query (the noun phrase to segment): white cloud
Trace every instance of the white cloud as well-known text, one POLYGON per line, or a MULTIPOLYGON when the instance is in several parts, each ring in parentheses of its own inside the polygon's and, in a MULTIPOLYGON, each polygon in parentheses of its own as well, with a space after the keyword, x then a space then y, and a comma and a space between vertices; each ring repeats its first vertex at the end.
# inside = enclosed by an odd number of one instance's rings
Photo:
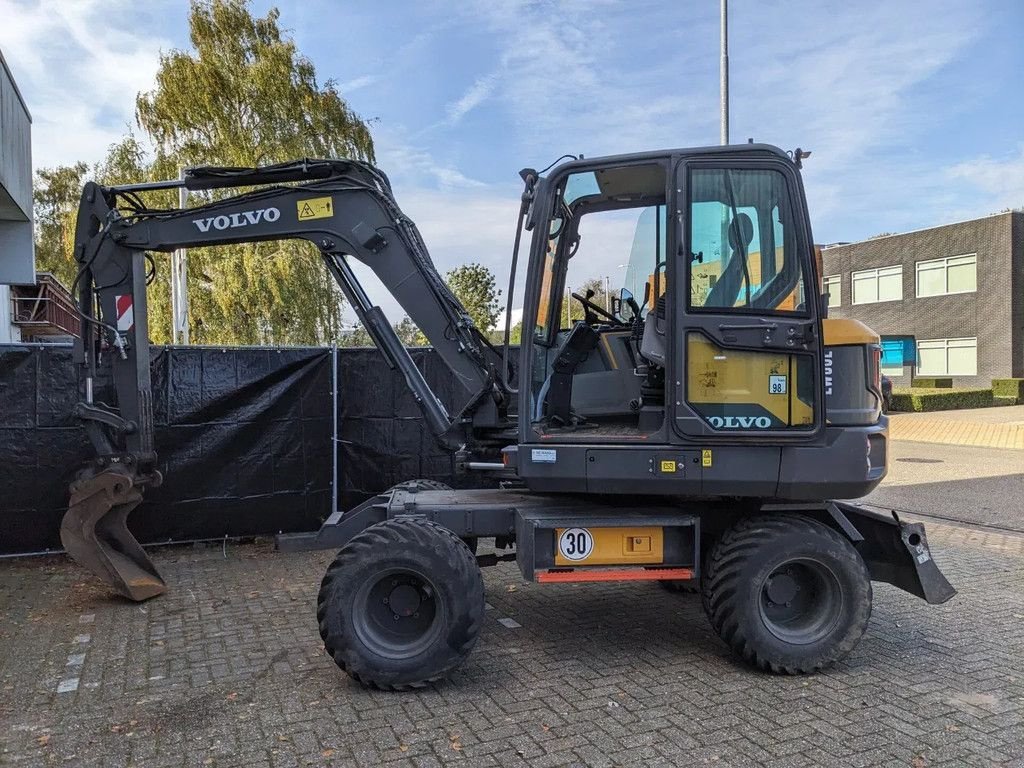
POLYGON ((1024 145, 1015 153, 1010 153, 1002 157, 993 157, 985 155, 957 164, 948 169, 947 174, 954 185, 966 184, 982 195, 984 205, 990 213, 1007 208, 1024 208, 1024 145))
POLYGON ((426 189, 461 189, 482 188, 486 186, 483 182, 467 176, 452 163, 448 163, 438 159, 423 147, 416 145, 401 132, 397 132, 379 126, 374 132, 375 153, 378 165, 395 181, 426 189))
POLYGON ((464 116, 484 102, 492 93, 498 78, 496 72, 492 74, 478 78, 458 100, 448 105, 446 110, 447 116, 447 125, 452 126, 459 122, 464 116))
MULTIPOLYGON (((129 23, 136 5, 126 0, 82 0, 72 3, 44 0, 26 3, 0 0, 0 44, 33 116, 33 160, 36 168, 80 160, 95 161, 102 157, 109 145, 119 139, 133 122, 135 94, 153 87, 160 50, 171 48, 169 40, 154 32, 152 24, 129 23)), ((157 15, 152 5, 146 11, 157 15)))
MULTIPOLYGON (((938 213, 956 202, 934 160, 919 153, 920 140, 935 128, 936 119, 921 120, 923 114, 954 120, 960 105, 927 86, 984 34, 987 21, 982 8, 946 0, 933 2, 928 11, 883 0, 851 4, 794 1, 781 10, 734 8, 730 33, 732 76, 732 142, 742 142, 749 136, 790 149, 799 146, 815 150, 804 171, 816 230, 826 239, 847 239, 886 229, 933 224, 938 213)), ((609 0, 598 5, 580 0, 550 3, 478 1, 461 7, 461 24, 493 41, 501 64, 494 74, 481 76, 489 104, 504 110, 492 119, 508 119, 515 125, 515 154, 536 163, 566 151, 600 154, 718 143, 718 16, 692 5, 609 0)))
MULTIPOLYGON (((394 189, 396 200, 406 215, 416 223, 438 271, 442 274, 462 264, 476 262, 488 267, 493 272, 504 299, 507 288, 514 231, 519 208, 519 189, 512 187, 485 186, 465 188, 429 189, 420 186, 395 182, 394 189)), ((354 270, 373 301, 379 304, 392 322, 399 321, 405 313, 367 267, 358 267, 354 270)), ((521 296, 529 239, 527 233, 520 255, 517 293, 521 296)))
POLYGON ((380 78, 376 75, 367 74, 352 79, 339 84, 338 87, 339 92, 344 96, 354 91, 365 88, 378 82, 380 78))

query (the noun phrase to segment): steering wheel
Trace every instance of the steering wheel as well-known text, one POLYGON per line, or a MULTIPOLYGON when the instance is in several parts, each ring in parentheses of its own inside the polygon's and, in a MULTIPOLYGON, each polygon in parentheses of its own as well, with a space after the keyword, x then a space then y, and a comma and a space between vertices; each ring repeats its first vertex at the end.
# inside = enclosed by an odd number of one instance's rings
POLYGON ((604 318, 617 325, 624 325, 623 321, 618 318, 586 297, 574 292, 570 295, 582 304, 586 310, 593 315, 604 318))

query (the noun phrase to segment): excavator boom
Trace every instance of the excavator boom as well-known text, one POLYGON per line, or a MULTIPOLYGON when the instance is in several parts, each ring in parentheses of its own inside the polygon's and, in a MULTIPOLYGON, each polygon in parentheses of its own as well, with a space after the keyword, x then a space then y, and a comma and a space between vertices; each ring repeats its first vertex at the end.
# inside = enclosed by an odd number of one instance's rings
POLYGON ((83 371, 83 399, 76 408, 96 455, 76 478, 60 534, 66 550, 80 563, 130 599, 142 600, 164 591, 158 573, 124 523, 128 513, 140 503, 144 489, 161 483, 154 445, 146 298, 148 252, 169 252, 179 248, 287 239, 303 239, 315 245, 349 303, 390 365, 402 373, 431 430, 448 449, 495 451, 514 437, 514 403, 506 383, 510 378, 503 355, 489 343, 439 275, 413 222, 397 207, 386 174, 364 162, 335 160, 304 160, 260 168, 201 167, 188 170, 183 179, 110 187, 88 182, 81 196, 74 253, 80 269, 75 281, 83 326, 75 357, 83 371), (428 385, 379 307, 372 304, 348 262, 353 258, 369 266, 435 348, 468 396, 462 411, 451 415, 428 385), (146 206, 139 193, 184 186, 191 190, 221 190, 262 185, 187 209, 153 209, 146 206), (102 358, 110 365, 117 408, 96 401, 93 388, 102 358))

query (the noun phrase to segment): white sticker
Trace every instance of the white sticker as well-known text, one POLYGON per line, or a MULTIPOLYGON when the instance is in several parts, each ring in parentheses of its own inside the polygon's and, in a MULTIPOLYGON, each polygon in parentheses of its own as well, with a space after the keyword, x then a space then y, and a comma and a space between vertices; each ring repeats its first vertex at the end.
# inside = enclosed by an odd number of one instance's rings
POLYGON ((787 376, 774 374, 769 376, 769 394, 787 394, 787 376))
POLYGON ((532 449, 531 456, 533 462, 538 463, 556 463, 557 453, 555 449, 532 449))
POLYGON ((564 530, 558 540, 559 553, 564 559, 572 561, 578 561, 586 559, 593 552, 594 542, 592 534, 586 528, 572 528, 564 530))
POLYGON ((929 561, 931 556, 926 552, 922 551, 917 555, 917 559, 919 564, 923 564, 929 561))

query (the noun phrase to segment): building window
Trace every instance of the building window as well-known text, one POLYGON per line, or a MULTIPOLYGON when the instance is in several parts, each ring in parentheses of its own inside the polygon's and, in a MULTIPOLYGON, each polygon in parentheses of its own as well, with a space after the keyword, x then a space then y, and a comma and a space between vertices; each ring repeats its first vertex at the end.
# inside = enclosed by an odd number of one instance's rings
POLYGON ((828 304, 829 308, 841 306, 841 275, 833 275, 831 276, 826 276, 823 281, 823 291, 829 295, 828 304))
POLYGON ((962 293, 975 292, 977 284, 976 263, 976 254, 964 255, 916 262, 916 296, 923 297, 962 293))
POLYGON ((917 345, 917 376, 977 376, 977 338, 961 338, 954 339, 918 340, 917 345))
POLYGON ((901 300, 903 296, 902 266, 893 266, 852 272, 853 304, 862 304, 901 300))
POLYGON ((882 336, 880 341, 881 347, 881 372, 890 377, 899 377, 904 375, 906 366, 914 366, 916 358, 916 347, 913 337, 903 336, 882 336))

